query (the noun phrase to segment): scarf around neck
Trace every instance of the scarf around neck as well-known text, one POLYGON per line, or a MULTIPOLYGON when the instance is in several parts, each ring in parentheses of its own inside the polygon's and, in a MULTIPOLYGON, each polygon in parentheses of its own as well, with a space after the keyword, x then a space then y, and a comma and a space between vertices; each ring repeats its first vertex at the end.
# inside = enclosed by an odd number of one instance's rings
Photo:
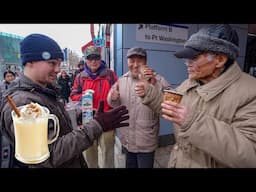
POLYGON ((101 59, 101 63, 99 67, 95 73, 92 72, 90 68, 89 68, 87 64, 85 64, 85 72, 87 72, 90 77, 94 80, 98 77, 102 70, 104 70, 106 67, 106 63, 102 60, 101 59))

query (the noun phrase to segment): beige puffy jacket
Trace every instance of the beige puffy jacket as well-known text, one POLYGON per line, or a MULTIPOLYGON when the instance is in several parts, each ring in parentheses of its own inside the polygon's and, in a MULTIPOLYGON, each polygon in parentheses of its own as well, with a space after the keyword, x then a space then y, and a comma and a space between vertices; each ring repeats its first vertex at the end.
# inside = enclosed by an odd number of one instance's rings
MULTIPOLYGON (((124 127, 117 129, 119 138, 122 144, 128 151, 136 153, 139 152, 151 152, 155 150, 158 145, 159 123, 159 115, 141 102, 141 97, 136 96, 134 88, 138 80, 131 77, 130 72, 129 71, 118 79, 120 97, 121 98, 114 102, 111 99, 111 94, 116 84, 113 85, 108 95, 107 101, 111 107, 116 107, 122 104, 126 106, 129 111, 129 127, 124 127)), ((171 86, 164 78, 159 75, 156 75, 157 83, 156 81, 155 88, 159 91, 161 91, 163 87, 171 86)))
MULTIPOLYGON (((174 125, 174 131, 177 142, 174 147, 170 158, 169 167, 196 168, 225 167, 240 167, 244 168, 251 167, 256 167, 256 79, 242 72, 237 63, 234 63, 226 72, 216 79, 202 86, 199 85, 196 81, 188 80, 181 84, 177 89, 184 94, 181 104, 191 108, 191 112, 184 123, 180 126, 174 125)), ((156 90, 150 85, 147 90, 147 95, 142 101, 156 111, 160 112, 161 108, 160 105, 161 101, 159 98, 162 94, 156 90)))

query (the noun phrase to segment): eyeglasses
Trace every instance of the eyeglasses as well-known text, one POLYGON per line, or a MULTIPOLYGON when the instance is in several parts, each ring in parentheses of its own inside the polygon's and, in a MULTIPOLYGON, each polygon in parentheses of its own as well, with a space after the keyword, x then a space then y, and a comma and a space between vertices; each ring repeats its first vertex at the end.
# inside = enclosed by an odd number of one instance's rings
POLYGON ((100 60, 101 58, 101 56, 99 55, 91 54, 93 55, 88 55, 87 58, 87 60, 91 61, 94 60, 100 60))

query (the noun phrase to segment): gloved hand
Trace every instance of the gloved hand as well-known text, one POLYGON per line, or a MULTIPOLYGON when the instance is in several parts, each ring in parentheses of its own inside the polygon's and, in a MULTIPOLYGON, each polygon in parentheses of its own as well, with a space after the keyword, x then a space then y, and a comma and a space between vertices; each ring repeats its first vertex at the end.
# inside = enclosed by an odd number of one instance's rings
POLYGON ((129 126, 129 123, 120 123, 122 122, 128 119, 129 119, 128 112, 128 111, 124 105, 119 106, 107 112, 105 112, 103 111, 104 107, 104 101, 100 101, 100 103, 97 111, 94 117, 95 121, 96 119, 102 127, 104 132, 107 131, 113 130, 113 129, 126 126, 129 126))

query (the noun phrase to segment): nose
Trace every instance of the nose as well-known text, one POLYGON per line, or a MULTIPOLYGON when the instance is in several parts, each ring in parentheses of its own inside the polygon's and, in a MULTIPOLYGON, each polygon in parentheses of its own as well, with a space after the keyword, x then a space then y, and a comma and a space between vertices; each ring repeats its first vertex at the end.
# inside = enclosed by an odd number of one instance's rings
POLYGON ((58 65, 55 65, 54 71, 57 73, 60 73, 61 71, 60 64, 56 64, 58 65))
POLYGON ((139 67, 139 63, 138 62, 134 62, 134 67, 139 67))

